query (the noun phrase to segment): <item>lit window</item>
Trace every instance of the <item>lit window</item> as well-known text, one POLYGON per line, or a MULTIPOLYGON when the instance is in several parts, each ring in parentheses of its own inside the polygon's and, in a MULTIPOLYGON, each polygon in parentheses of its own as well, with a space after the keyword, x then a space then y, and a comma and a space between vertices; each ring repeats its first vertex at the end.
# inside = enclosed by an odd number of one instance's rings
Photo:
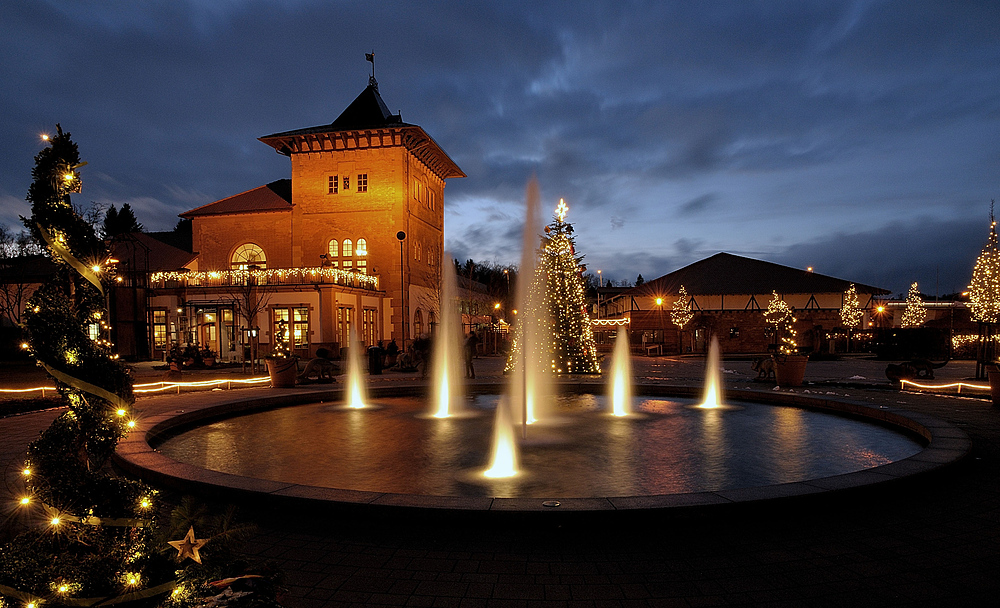
POLYGON ((331 258, 335 258, 339 257, 339 245, 337 239, 333 239, 329 242, 328 249, 328 256, 331 258))
POLYGON ((338 176, 334 175, 330 175, 332 176, 328 176, 328 194, 338 194, 338 176))
POLYGON ((353 266, 353 264, 352 260, 345 260, 343 263, 343 269, 346 271, 351 271, 353 266))
POLYGON ((347 176, 343 176, 343 188, 346 192, 350 190, 350 186, 349 177, 347 176))
POLYGON ((356 246, 356 255, 360 257, 367 255, 367 244, 366 239, 362 238, 358 240, 356 246))
POLYGON ((343 256, 348 258, 353 257, 353 242, 349 239, 345 239, 343 242, 342 252, 343 256))
POLYGON ((165 350, 167 345, 167 323, 166 310, 152 310, 152 326, 153 348, 157 350, 165 350))
POLYGON ((238 247, 234 252, 231 258, 231 267, 234 269, 244 270, 252 265, 262 269, 266 268, 266 257, 262 249, 254 243, 247 243, 238 247))
POLYGON ((368 178, 367 174, 358 174, 357 185, 357 192, 367 192, 368 184, 368 178))
POLYGON ((367 274, 367 261, 362 259, 363 260, 358 260, 357 265, 357 271, 362 274, 367 274))

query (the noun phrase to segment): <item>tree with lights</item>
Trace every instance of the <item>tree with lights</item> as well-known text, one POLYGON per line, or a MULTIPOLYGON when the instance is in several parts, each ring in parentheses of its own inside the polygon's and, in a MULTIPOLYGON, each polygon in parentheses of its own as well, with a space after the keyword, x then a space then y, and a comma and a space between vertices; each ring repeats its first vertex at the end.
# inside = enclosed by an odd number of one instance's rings
POLYGON ((798 350, 796 338, 797 334, 793 326, 796 321, 792 308, 773 291, 773 297, 763 315, 767 323, 773 326, 778 353, 784 355, 790 355, 797 354, 798 350))
POLYGON ((89 605, 108 598, 140 599, 168 591, 173 585, 170 564, 158 556, 152 544, 153 514, 156 510, 156 492, 142 483, 115 477, 106 465, 119 440, 134 426, 132 382, 128 370, 105 338, 108 334, 106 292, 113 281, 108 268, 108 250, 89 224, 73 209, 69 194, 81 191, 80 160, 76 144, 57 126, 57 134, 36 157, 27 199, 31 206, 31 218, 22 218, 31 235, 57 265, 56 274, 29 298, 22 322, 28 351, 52 377, 68 408, 30 445, 23 468, 25 492, 19 503, 32 526, 0 549, 0 595, 37 607, 40 603, 89 605))
POLYGON ((847 350, 850 351, 851 331, 860 324, 863 318, 864 310, 861 308, 855 285, 852 283, 843 296, 843 304, 840 311, 840 315, 842 322, 847 329, 847 350))
POLYGON ((674 302, 672 306, 671 317, 672 322, 682 330, 688 322, 690 322, 694 315, 691 309, 691 302, 685 287, 681 285, 678 298, 674 302))
MULTIPOLYGON (((601 373, 589 316, 586 309, 584 280, 582 274, 585 268, 581 263, 583 256, 576 256, 573 225, 564 221, 569 208, 561 199, 552 222, 545 228, 538 254, 538 262, 530 289, 540 296, 539 310, 529 312, 550 321, 551 335, 547 356, 551 361, 551 370, 556 373, 601 373)), ((515 364, 515 353, 519 351, 521 322, 515 332, 513 347, 505 371, 511 372, 515 364)))
POLYGON ((969 296, 972 319, 982 323, 997 323, 1000 319, 1000 251, 997 240, 996 225, 991 208, 991 222, 989 238, 986 245, 977 259, 974 267, 971 284, 969 286, 969 296))
POLYGON ((906 306, 902 315, 901 324, 901 328, 912 328, 921 326, 926 319, 927 311, 919 291, 917 282, 911 283, 906 302, 906 306))

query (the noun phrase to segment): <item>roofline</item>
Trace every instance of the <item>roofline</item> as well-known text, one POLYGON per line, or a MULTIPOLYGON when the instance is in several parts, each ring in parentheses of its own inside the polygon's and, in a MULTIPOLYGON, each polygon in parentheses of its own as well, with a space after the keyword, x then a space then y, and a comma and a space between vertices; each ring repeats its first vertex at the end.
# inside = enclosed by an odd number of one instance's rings
MULTIPOLYGON (((281 178, 262 185, 256 186, 245 191, 219 199, 184 212, 177 216, 189 220, 191 216, 200 215, 222 215, 236 213, 251 213, 277 211, 283 211, 282 209, 278 209, 246 212, 248 211, 209 213, 199 213, 199 211, 208 207, 227 200, 244 195, 252 191, 267 187, 271 184, 285 180, 291 180, 288 178, 281 178)), ((291 208, 291 204, 289 201, 289 211, 291 208)))
POLYGON ((391 147, 404 147, 442 179, 467 177, 466 175, 433 138, 418 125, 404 124, 361 129, 337 130, 328 125, 278 133, 261 137, 258 140, 274 148, 277 153, 290 157, 294 154, 316 152, 391 147), (390 135, 390 143, 384 144, 381 137, 372 140, 371 135, 386 135, 390 135))

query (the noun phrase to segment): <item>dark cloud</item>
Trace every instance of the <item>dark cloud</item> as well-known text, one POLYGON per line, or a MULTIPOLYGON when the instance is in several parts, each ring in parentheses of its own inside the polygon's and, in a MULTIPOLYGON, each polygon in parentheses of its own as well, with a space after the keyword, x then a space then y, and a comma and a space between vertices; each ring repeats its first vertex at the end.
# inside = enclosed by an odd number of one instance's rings
POLYGON ((995 44, 1000 8, 996 2, 861 1, 846 3, 794 0, 763 3, 589 2, 570 11, 560 2, 342 3, 299 0, 282 3, 243 3, 224 0, 164 0, 130 4, 54 0, 5 4, 0 10, 0 102, 5 153, 0 163, 0 222, 13 223, 28 185, 38 134, 60 122, 77 140, 87 165, 83 198, 106 204, 130 203, 148 228, 169 229, 179 212, 289 175, 289 161, 255 140, 264 134, 331 122, 366 84, 369 66, 361 54, 375 49, 380 92, 391 109, 425 128, 469 175, 447 186, 447 244, 467 257, 517 261, 526 181, 537 174, 545 205, 565 196, 587 261, 629 279, 658 276, 718 250, 758 253, 845 271, 895 285, 933 261, 935 275, 956 274, 969 256, 959 245, 911 252, 905 239, 868 256, 861 234, 883 241, 876 226, 888 226, 933 244, 956 237, 961 226, 977 227, 989 198, 997 196, 996 168, 1000 158, 1000 45, 995 44))

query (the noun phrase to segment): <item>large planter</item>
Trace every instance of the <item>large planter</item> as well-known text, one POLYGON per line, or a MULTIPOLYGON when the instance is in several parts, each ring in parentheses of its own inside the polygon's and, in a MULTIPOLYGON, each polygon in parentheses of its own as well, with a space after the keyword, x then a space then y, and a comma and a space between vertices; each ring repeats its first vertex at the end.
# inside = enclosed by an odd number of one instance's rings
POLYGON ((986 367, 991 391, 992 403, 994 407, 1000 407, 1000 370, 994 365, 990 365, 986 367))
POLYGON ((296 358, 276 358, 274 359, 265 359, 267 368, 271 383, 271 388, 286 388, 295 386, 298 371, 296 358))
POLYGON ((804 355, 773 355, 776 383, 780 386, 801 386, 804 381, 804 376, 808 357, 804 355))

